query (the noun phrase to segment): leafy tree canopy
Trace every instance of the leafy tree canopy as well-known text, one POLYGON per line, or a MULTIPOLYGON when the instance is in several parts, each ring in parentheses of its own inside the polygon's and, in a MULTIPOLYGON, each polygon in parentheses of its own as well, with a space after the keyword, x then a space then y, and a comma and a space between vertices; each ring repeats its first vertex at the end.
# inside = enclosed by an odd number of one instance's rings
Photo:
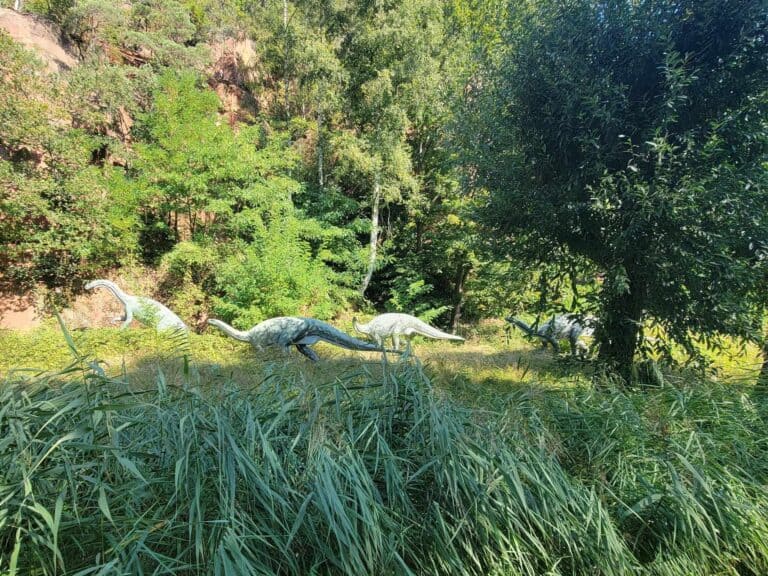
POLYGON ((494 192, 486 218, 506 233, 528 259, 544 261, 560 248, 597 264, 607 275, 601 294, 603 329, 600 337, 602 358, 619 365, 625 377, 637 347, 643 320, 658 319, 672 338, 689 345, 692 330, 700 334, 749 334, 753 310, 743 297, 760 275, 756 253, 768 236, 768 197, 766 193, 768 49, 765 2, 750 0, 727 2, 693 0, 616 2, 571 0, 512 3, 506 31, 507 48, 489 73, 476 78, 471 98, 479 137, 472 140, 470 176, 494 192))

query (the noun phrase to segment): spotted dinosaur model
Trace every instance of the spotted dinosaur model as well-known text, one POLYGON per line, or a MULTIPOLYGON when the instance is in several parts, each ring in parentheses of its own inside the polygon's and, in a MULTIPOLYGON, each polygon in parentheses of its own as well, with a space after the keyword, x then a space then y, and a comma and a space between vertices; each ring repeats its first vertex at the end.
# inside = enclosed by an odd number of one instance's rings
POLYGON ((357 339, 337 329, 325 322, 316 319, 299 317, 277 317, 263 321, 247 331, 240 331, 218 319, 209 319, 208 323, 218 328, 232 338, 249 343, 255 348, 259 350, 272 346, 277 346, 287 352, 290 346, 295 346, 299 352, 311 360, 316 362, 320 359, 310 346, 321 340, 340 347, 351 350, 379 352, 385 352, 383 348, 357 339))
POLYGON ((537 327, 531 326, 518 318, 511 316, 507 317, 506 321, 522 330, 528 336, 540 338, 545 348, 550 343, 555 351, 559 353, 559 340, 568 339, 571 346, 571 354, 574 355, 578 352, 582 356, 586 354, 588 349, 585 343, 579 339, 582 335, 587 336, 592 335, 594 329, 590 324, 595 320, 590 318, 580 319, 572 315, 556 315, 537 327))
POLYGON ((186 324, 175 314, 160 302, 146 297, 129 295, 120 289, 114 282, 102 278, 89 282, 84 289, 104 288, 113 294, 122 304, 125 310, 125 316, 116 318, 117 321, 124 320, 121 329, 127 328, 134 318, 145 325, 155 328, 159 331, 188 331, 186 324))
POLYGON ((464 341, 462 337, 444 332, 411 315, 400 313, 385 313, 374 318, 369 322, 365 324, 358 323, 356 318, 352 319, 354 327, 357 331, 370 336, 379 346, 383 346, 385 339, 389 337, 393 339, 394 350, 399 350, 400 336, 404 336, 406 340, 406 347, 410 350, 410 339, 415 335, 422 335, 431 338, 464 341))

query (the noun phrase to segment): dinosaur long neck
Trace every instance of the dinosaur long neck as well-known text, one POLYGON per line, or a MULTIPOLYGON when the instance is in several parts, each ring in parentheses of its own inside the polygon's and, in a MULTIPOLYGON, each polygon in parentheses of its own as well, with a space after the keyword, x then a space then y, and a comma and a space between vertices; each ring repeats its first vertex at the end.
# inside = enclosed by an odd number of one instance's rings
POLYGON ((508 321, 521 329, 526 333, 530 335, 535 335, 536 333, 531 326, 521 320, 517 318, 512 317, 508 319, 508 321))
POLYGON ((209 319, 208 323, 218 328, 226 334, 231 337, 238 340, 243 341, 249 342, 250 340, 248 332, 244 332, 236 329, 220 320, 214 319, 209 319))
POLYGON ((106 289, 112 293, 123 305, 127 307, 129 303, 128 300, 128 295, 124 292, 114 283, 110 281, 106 280, 99 280, 94 282, 89 285, 93 288, 97 287, 101 287, 106 289))

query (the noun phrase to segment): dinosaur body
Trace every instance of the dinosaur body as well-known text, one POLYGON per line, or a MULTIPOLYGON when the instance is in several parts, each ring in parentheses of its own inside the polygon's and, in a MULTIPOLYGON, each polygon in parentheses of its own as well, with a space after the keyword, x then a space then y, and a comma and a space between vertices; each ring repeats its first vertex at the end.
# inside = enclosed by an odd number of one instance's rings
POLYGON ((392 337, 395 351, 399 349, 400 336, 404 336, 410 348, 410 338, 417 334, 436 339, 442 339, 464 341, 462 337, 447 333, 435 328, 415 317, 407 314, 397 313, 386 313, 376 317, 366 324, 359 324, 356 319, 352 319, 356 330, 371 337, 379 346, 383 346, 385 338, 392 337))
POLYGON ((589 335, 593 334, 593 328, 584 321, 569 315, 556 315, 536 328, 515 317, 511 316, 505 318, 508 322, 518 327, 529 336, 540 338, 546 348, 547 343, 551 344, 555 351, 559 352, 558 340, 568 339, 571 346, 571 352, 574 356, 577 351, 583 356, 587 351, 587 345, 579 339, 583 335, 589 335))
POLYGON ((296 346, 299 352, 313 361, 319 361, 317 354, 309 347, 321 340, 340 347, 351 350, 383 352, 383 348, 362 341, 350 336, 328 324, 316 319, 297 317, 276 317, 262 322, 247 331, 240 331, 217 319, 209 319, 208 323, 218 328, 232 338, 250 343, 253 347, 260 350, 272 346, 278 346, 287 352, 290 346, 296 346))
POLYGON ((134 318, 144 324, 155 328, 160 331, 171 330, 179 330, 188 331, 186 324, 168 308, 159 302, 150 298, 130 295, 121 290, 115 283, 108 280, 100 279, 89 282, 84 289, 104 288, 111 292, 124 306, 125 311, 124 320, 121 329, 127 328, 134 318))

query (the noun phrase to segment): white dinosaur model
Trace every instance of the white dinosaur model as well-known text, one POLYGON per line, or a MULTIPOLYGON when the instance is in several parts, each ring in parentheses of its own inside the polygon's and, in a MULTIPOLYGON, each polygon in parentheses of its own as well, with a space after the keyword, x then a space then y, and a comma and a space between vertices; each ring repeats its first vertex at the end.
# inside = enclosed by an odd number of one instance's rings
POLYGON ((410 350, 410 340, 413 335, 422 335, 431 338, 464 341, 462 337, 447 333, 435 328, 413 316, 401 313, 386 313, 375 317, 366 324, 357 323, 357 318, 353 318, 353 325, 356 330, 371 337, 379 346, 383 346, 385 338, 392 337, 395 351, 399 350, 400 336, 404 336, 407 342, 406 347, 410 350))
POLYGON ((231 337, 238 340, 248 342, 255 348, 259 350, 272 346, 278 346, 287 352, 291 345, 295 346, 301 354, 313 361, 319 361, 317 354, 309 347, 321 340, 349 350, 384 352, 383 348, 374 345, 357 339, 320 320, 300 317, 277 317, 263 321, 247 331, 240 331, 218 319, 209 319, 208 323, 218 328, 231 337))
POLYGON ((108 280, 100 279, 89 282, 84 288, 88 290, 101 287, 108 290, 121 302, 125 310, 125 317, 117 317, 117 321, 124 320, 121 329, 127 328, 134 318, 144 324, 155 328, 159 331, 174 330, 188 331, 186 324, 175 314, 165 306, 159 302, 150 298, 130 295, 121 290, 115 283, 108 280))
POLYGON ((518 327, 530 336, 540 338, 545 348, 547 343, 551 344, 555 352, 559 352, 558 340, 568 339, 570 343, 572 356, 578 353, 583 356, 587 353, 588 348, 584 342, 580 340, 581 335, 588 336, 593 334, 594 330, 593 326, 594 318, 588 317, 582 320, 572 315, 556 315, 536 328, 513 316, 506 317, 506 321, 518 327))

